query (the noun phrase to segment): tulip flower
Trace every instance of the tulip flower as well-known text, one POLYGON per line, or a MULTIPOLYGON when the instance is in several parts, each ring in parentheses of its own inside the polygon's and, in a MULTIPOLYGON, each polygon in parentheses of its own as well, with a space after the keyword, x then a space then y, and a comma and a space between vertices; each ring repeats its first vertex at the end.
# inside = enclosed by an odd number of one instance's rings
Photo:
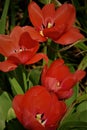
POLYGON ((35 53, 38 51, 39 47, 39 43, 31 38, 29 32, 27 30, 28 27, 24 27, 16 26, 12 31, 10 35, 0 35, 0 54, 4 55, 6 60, 1 62, 0 63, 0 70, 6 72, 13 70, 16 68, 17 68, 18 65, 23 64, 25 65, 32 64, 38 61, 43 58, 45 58, 46 62, 47 60, 47 56, 45 54, 41 53, 35 53))
MULTIPOLYGON (((38 33, 44 37, 43 41, 48 39, 49 38, 50 38, 55 42, 59 44, 65 45, 70 44, 77 41, 78 40, 82 39, 84 37, 80 32, 74 25, 76 18, 76 12, 75 8, 72 4, 68 4, 66 3, 61 5, 59 8, 55 9, 54 5, 53 3, 49 4, 47 4, 41 9, 35 2, 31 2, 28 7, 29 16, 32 23, 34 27, 34 29, 32 26, 32 32, 38 31, 38 33)), ((35 37, 34 33, 33 32, 33 37, 35 37)))
POLYGON ((24 127, 28 130, 56 130, 57 126, 59 123, 61 119, 64 115, 66 111, 66 106, 64 102, 60 101, 59 102, 55 94, 54 93, 50 93, 42 86, 35 86, 31 88, 23 95, 16 95, 13 100, 12 105, 15 112, 17 118, 24 127))
POLYGON ((53 62, 48 69, 47 65, 45 66, 44 66, 41 77, 41 82, 44 87, 48 89, 47 90, 51 91, 55 93, 56 93, 57 97, 60 99, 66 99, 72 96, 73 92, 73 88, 79 80, 80 81, 85 75, 85 71, 81 70, 77 70, 76 72, 72 73, 70 71, 68 66, 63 63, 65 62, 61 59, 58 59, 54 61, 53 62))

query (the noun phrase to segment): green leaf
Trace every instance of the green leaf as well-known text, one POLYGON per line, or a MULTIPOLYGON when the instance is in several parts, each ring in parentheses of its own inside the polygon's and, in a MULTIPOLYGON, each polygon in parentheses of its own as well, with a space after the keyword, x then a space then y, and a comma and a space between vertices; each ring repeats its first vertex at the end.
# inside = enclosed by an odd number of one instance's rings
POLYGON ((3 130, 5 127, 5 122, 7 118, 7 114, 9 109, 11 106, 11 101, 8 94, 6 93, 8 92, 4 92, 0 93, 0 130, 3 130))
POLYGON ((85 101, 81 103, 77 106, 77 110, 78 112, 87 111, 87 101, 85 101))
POLYGON ((70 121, 65 123, 58 129, 56 130, 87 130, 87 122, 77 121, 70 121))
POLYGON ((16 118, 15 112, 14 111, 12 107, 8 110, 7 117, 7 122, 15 118, 16 118))
POLYGON ((46 4, 51 3, 52 0, 39 0, 41 3, 46 4))
POLYGON ((86 68, 87 68, 87 55, 85 55, 83 59, 79 65, 78 67, 79 71, 80 69, 83 70, 86 68))
POLYGON ((10 78, 12 77, 9 77, 9 81, 11 85, 11 89, 12 89, 14 95, 20 94, 24 94, 24 93, 21 87, 17 81, 14 77, 10 78))
POLYGON ((31 70, 29 78, 30 80, 33 84, 34 85, 38 85, 39 84, 41 71, 39 68, 35 68, 37 69, 32 69, 32 72, 31 70))
POLYGON ((5 32, 6 20, 8 10, 10 2, 10 0, 5 0, 5 3, 2 15, 0 21, 0 34, 4 34, 5 32))

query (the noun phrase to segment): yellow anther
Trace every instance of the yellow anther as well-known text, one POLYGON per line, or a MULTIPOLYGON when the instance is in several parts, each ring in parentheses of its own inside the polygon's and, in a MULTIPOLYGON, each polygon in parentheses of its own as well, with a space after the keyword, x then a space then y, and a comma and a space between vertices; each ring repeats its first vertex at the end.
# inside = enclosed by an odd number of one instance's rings
POLYGON ((59 87, 60 86, 60 82, 57 82, 56 86, 59 87))
POLYGON ((43 114, 37 114, 36 117, 37 120, 41 119, 41 115, 43 114))
POLYGON ((50 28, 52 27, 52 24, 49 22, 47 27, 50 28))
POLYGON ((40 33, 43 37, 44 36, 43 31, 41 29, 40 33))

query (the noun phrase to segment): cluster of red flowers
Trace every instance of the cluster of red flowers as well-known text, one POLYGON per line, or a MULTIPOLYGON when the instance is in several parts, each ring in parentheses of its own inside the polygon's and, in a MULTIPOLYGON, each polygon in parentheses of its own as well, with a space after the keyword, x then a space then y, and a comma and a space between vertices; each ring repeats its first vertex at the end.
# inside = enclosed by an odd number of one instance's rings
MULTIPOLYGON (((35 63, 43 58, 48 62, 48 58, 45 54, 41 53, 36 53, 38 50, 40 45, 39 42, 43 42, 47 40, 48 38, 52 39, 55 43, 65 45, 70 44, 80 39, 84 38, 84 37, 74 25, 76 14, 75 15, 76 12, 74 6, 70 4, 65 4, 61 5, 58 9, 55 10, 54 4, 49 4, 45 5, 41 10, 40 8, 35 2, 31 2, 28 7, 29 15, 31 21, 34 26, 34 27, 29 26, 19 27, 21 26, 16 26, 12 31, 10 35, 0 35, 0 53, 6 57, 6 61, 0 62, 0 70, 4 72, 12 71, 12 70, 16 69, 18 65, 22 64, 27 65, 35 63)), ((18 119, 23 125, 26 129, 31 130, 56 130, 57 127, 60 121, 64 115, 66 111, 66 105, 63 100, 68 98, 72 96, 73 92, 73 88, 75 84, 79 81, 85 76, 85 72, 81 70, 77 70, 75 73, 71 73, 68 66, 64 64, 64 63, 63 59, 58 59, 54 61, 53 62, 48 69, 47 63, 44 67, 41 76, 41 85, 35 86, 34 86, 27 91, 24 95, 18 95, 14 97, 12 105, 18 119)))

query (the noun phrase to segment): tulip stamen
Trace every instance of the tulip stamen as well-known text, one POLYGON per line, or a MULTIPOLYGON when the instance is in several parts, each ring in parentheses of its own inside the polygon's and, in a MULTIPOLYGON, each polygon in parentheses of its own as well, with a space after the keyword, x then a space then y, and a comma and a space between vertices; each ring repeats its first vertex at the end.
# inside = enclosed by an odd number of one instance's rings
POLYGON ((52 23, 49 22, 47 26, 47 28, 51 28, 53 26, 52 23))
POLYGON ((56 86, 59 87, 60 86, 60 82, 57 82, 56 86))
POLYGON ((44 36, 43 31, 41 29, 40 34, 42 36, 44 36))
POLYGON ((44 118, 43 120, 44 114, 36 114, 35 119, 36 117, 36 119, 41 125, 45 126, 46 120, 44 118))

